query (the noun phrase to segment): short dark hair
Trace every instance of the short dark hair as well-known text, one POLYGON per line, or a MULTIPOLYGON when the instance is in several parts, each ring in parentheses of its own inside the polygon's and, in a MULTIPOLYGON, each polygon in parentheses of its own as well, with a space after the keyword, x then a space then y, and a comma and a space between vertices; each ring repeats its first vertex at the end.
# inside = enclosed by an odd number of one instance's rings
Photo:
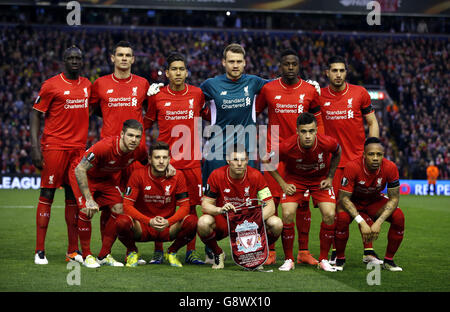
POLYGON ((171 52, 167 58, 166 61, 166 69, 169 69, 170 66, 173 62, 178 61, 182 61, 185 65, 186 67, 186 60, 184 56, 181 53, 177 52, 171 52))
POLYGON ((123 124, 122 131, 125 133, 129 128, 137 130, 143 131, 143 127, 141 123, 138 121, 134 119, 127 119, 123 124))
POLYGON ((155 143, 150 146, 149 151, 149 156, 152 156, 153 151, 158 150, 167 150, 169 153, 170 156, 170 147, 168 143, 161 141, 156 141, 155 143))
POLYGON ((133 48, 130 42, 123 40, 121 41, 120 41, 115 45, 113 49, 112 54, 115 55, 117 48, 121 47, 130 48, 132 50, 133 56, 134 54, 133 48))
POLYGON ((223 59, 226 59, 226 55, 230 50, 230 52, 243 54, 244 58, 246 54, 246 53, 244 48, 239 44, 235 43, 231 43, 233 44, 229 44, 224 50, 223 53, 223 59))
POLYGON ((289 55, 293 55, 297 57, 299 59, 298 53, 292 49, 287 49, 283 50, 280 54, 280 62, 282 58, 289 55))
POLYGON ((304 113, 301 113, 297 118, 297 126, 309 124, 314 122, 317 126, 317 121, 316 117, 312 114, 308 112, 304 113))
POLYGON ((64 51, 63 55, 63 59, 66 59, 67 55, 73 51, 76 51, 80 53, 81 55, 82 53, 82 52, 80 48, 75 45, 73 45, 71 46, 64 51))
POLYGON ((347 63, 344 57, 340 55, 334 55, 329 58, 327 64, 328 68, 332 67, 331 66, 331 64, 338 63, 342 63, 346 66, 344 67, 347 68, 347 63))
POLYGON ((380 145, 382 144, 380 139, 376 137, 369 137, 365 140, 364 147, 365 147, 370 144, 380 144, 380 145))

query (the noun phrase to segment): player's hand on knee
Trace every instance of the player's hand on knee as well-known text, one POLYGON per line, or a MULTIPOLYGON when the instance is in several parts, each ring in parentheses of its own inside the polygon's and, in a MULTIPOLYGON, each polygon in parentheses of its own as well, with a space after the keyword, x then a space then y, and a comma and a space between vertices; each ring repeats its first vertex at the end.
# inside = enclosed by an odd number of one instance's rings
POLYGON ((160 90, 160 86, 161 87, 165 85, 162 83, 152 83, 149 88, 147 92, 147 96, 152 96, 158 94, 160 90))
POLYGON ((378 237, 381 230, 381 224, 380 224, 377 222, 375 222, 371 227, 372 237, 372 241, 376 240, 378 237))
POLYGON ((320 189, 322 190, 326 190, 331 189, 332 185, 332 180, 331 178, 327 178, 323 180, 320 183, 320 189))
POLYGON ((306 82, 314 86, 316 90, 320 97, 321 93, 321 89, 320 86, 318 82, 313 80, 307 80, 306 82))
POLYGON ((359 225, 360 226, 360 230, 362 235, 362 238, 365 243, 371 242, 372 240, 372 231, 368 224, 363 220, 359 225))

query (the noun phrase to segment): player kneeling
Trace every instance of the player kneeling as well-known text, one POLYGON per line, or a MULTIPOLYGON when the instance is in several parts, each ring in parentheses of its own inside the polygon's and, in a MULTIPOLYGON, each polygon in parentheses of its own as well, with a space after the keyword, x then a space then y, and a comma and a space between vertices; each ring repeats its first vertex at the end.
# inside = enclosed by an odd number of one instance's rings
POLYGON ((198 221, 198 235, 205 244, 213 253, 213 269, 224 269, 225 252, 218 246, 217 241, 222 239, 228 236, 228 228, 225 213, 230 210, 236 211, 235 205, 246 203, 249 199, 256 198, 263 200, 266 204, 263 209, 263 216, 267 232, 268 243, 269 245, 275 242, 281 233, 282 227, 281 219, 274 215, 275 211, 275 207, 273 199, 262 174, 258 170, 248 166, 248 156, 243 146, 235 145, 233 149, 227 156, 227 165, 214 170, 209 177, 204 196, 202 199, 202 210, 203 214, 198 221))
POLYGON ((117 217, 117 234, 122 243, 127 247, 127 256, 126 267, 132 267, 137 266, 139 257, 135 242, 159 241, 163 242, 175 240, 168 249, 165 258, 171 266, 183 267, 176 255, 177 251, 188 243, 196 235, 197 216, 189 214, 189 199, 184 175, 178 171, 171 177, 166 177, 166 171, 170 161, 170 152, 169 145, 163 142, 157 142, 150 147, 149 156, 149 164, 143 168, 134 171, 130 177, 124 197, 124 214, 117 217))
POLYGON ((388 244, 383 264, 383 268, 393 271, 402 271, 402 268, 394 263, 393 258, 403 239, 404 229, 404 215, 401 209, 397 207, 399 200, 399 174, 396 165, 392 162, 384 158, 384 149, 379 139, 371 136, 365 143, 363 156, 350 162, 346 165, 341 183, 340 196, 340 203, 338 210, 335 241, 337 257, 336 268, 342 271, 345 263, 345 249, 349 234, 349 225, 353 219, 358 223, 364 242, 371 242, 378 238, 382 223, 386 221, 391 223, 388 234, 388 244), (360 215, 363 212, 375 221, 370 227, 360 215), (387 184, 387 197, 381 193, 385 188, 387 184))

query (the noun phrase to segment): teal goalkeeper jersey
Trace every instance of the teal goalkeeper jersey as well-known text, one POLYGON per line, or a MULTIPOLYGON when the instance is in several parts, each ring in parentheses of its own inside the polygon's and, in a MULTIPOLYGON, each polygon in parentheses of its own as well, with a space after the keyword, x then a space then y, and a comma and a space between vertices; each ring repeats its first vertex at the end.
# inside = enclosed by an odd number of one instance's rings
MULTIPOLYGON (((200 86, 205 96, 206 101, 210 100, 211 120, 212 131, 210 140, 210 144, 215 137, 222 136, 223 140, 223 154, 227 153, 225 147, 237 142, 245 144, 247 151, 251 152, 255 151, 256 145, 256 120, 255 101, 257 95, 268 80, 266 80, 254 75, 243 74, 238 80, 234 81, 228 78, 224 74, 206 80, 200 86), (220 128, 222 132, 216 132, 220 128)), ((212 150, 218 149, 219 141, 214 141, 215 146, 212 150)))

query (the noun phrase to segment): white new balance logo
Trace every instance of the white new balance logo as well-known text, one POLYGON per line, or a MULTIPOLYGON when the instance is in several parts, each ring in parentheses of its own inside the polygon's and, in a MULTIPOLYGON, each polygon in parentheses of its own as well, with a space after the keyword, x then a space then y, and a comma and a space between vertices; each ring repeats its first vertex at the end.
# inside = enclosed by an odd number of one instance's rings
POLYGON ((281 95, 277 95, 277 97, 276 95, 274 99, 277 100, 281 99, 281 95))
POLYGON ((223 91, 219 94, 222 95, 227 95, 227 91, 223 91))
POLYGON ((69 95, 70 93, 70 91, 64 91, 64 95, 69 95))
POLYGON ((167 107, 171 105, 171 102, 167 102, 163 105, 167 107))
POLYGON ((324 106, 330 106, 331 103, 330 102, 326 102, 325 101, 324 106))
POLYGON ((113 164, 117 161, 113 160, 108 162, 108 163, 112 165, 113 164))
POLYGON ((151 190, 151 186, 146 186, 144 190, 151 190))
POLYGON ((365 181, 359 181, 358 183, 362 185, 366 184, 365 183, 365 181))
POLYGON ((113 93, 113 89, 108 89, 106 93, 108 94, 113 93))
POLYGON ((228 188, 224 190, 224 193, 229 193, 230 192, 230 188, 229 190, 228 188))

